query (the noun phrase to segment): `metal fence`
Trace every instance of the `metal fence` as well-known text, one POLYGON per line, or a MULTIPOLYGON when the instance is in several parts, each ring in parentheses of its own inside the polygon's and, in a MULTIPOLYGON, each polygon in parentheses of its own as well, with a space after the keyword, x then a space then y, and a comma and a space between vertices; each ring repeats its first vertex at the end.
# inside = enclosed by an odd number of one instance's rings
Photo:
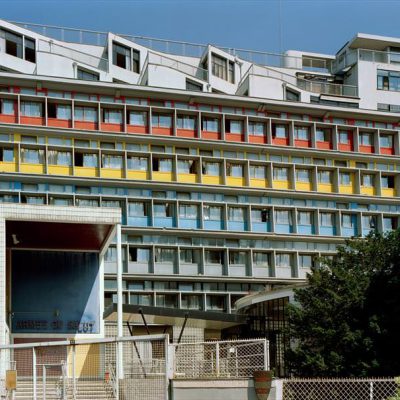
POLYGON ((210 342, 171 344, 171 358, 173 366, 173 379, 195 379, 218 378, 247 378, 252 377, 254 371, 265 370, 269 370, 269 356, 268 341, 265 339, 254 339, 250 340, 216 341, 210 342))
POLYGON ((81 340, 73 342, 67 341, 30 344, 18 344, 0 347, 0 399, 7 399, 62 400, 92 400, 113 399, 136 400, 167 400, 168 386, 167 369, 168 335, 152 335, 148 336, 103 339, 87 341, 81 340), (17 371, 17 384, 15 390, 8 389, 5 383, 7 371, 17 371))
POLYGON ((400 382, 393 378, 354 379, 328 379, 317 378, 315 379, 291 379, 283 380, 283 400, 396 400, 400 399, 400 382))

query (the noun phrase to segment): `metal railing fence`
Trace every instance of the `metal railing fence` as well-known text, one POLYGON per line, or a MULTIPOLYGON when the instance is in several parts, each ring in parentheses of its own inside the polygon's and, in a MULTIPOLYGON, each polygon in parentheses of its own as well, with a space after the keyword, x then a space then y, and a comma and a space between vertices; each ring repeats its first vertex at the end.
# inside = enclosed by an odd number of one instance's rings
POLYGON ((311 378, 293 378, 283 380, 283 400, 378 400, 395 400, 400 399, 400 382, 394 378, 311 378))
POLYGON ((215 341, 208 342, 172 344, 173 374, 174 379, 242 378, 247 378, 252 377, 254 371, 265 370, 269 370, 269 345, 267 339, 253 339, 249 340, 215 341))

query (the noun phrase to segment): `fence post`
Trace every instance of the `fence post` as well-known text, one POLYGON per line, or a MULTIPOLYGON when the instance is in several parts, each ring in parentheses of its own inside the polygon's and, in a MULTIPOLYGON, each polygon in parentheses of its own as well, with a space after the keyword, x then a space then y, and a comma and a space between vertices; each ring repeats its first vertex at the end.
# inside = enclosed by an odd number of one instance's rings
POLYGON ((164 341, 165 362, 165 371, 164 369, 165 377, 165 400, 168 400, 169 379, 169 372, 170 368, 169 363, 170 365, 169 348, 169 335, 166 335, 164 341))
POLYGON ((72 370, 73 394, 73 399, 77 398, 76 397, 76 346, 74 342, 72 345, 72 370))
POLYGON ((263 349, 264 347, 264 370, 269 370, 269 341, 266 339, 264 339, 263 345, 264 343, 263 349))
POLYGON ((220 373, 220 365, 219 361, 220 363, 219 354, 219 342, 216 342, 216 376, 219 377, 220 373))
POLYGON ((370 381, 370 397, 369 395, 370 400, 373 400, 374 397, 373 392, 373 381, 370 381))
POLYGON ((32 359, 33 377, 33 400, 37 400, 37 377, 36 354, 36 350, 34 346, 32 349, 32 359))
POLYGON ((46 400, 46 367, 44 364, 42 367, 42 386, 43 396, 43 400, 46 400))

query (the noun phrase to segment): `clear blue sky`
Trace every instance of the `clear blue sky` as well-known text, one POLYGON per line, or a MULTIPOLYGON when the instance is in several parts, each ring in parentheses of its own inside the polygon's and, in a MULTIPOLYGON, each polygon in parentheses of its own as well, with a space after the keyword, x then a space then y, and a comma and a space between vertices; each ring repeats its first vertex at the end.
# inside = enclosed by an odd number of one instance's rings
POLYGON ((36 0, 0 0, 0 18, 11 20, 89 29, 202 43, 211 43, 223 46, 277 52, 282 48, 327 53, 334 53, 348 40, 358 32, 400 37, 400 0, 281 0, 280 5, 278 0, 36 0))

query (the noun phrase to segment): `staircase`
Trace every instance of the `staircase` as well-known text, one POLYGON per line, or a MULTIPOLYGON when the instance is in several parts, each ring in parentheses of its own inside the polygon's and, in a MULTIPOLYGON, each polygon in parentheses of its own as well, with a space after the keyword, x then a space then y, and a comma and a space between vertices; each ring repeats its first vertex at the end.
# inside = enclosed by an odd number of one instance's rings
MULTIPOLYGON (((67 381, 65 386, 66 392, 63 397, 63 384, 61 378, 48 378, 46 381, 46 389, 45 400, 115 400, 111 386, 102 379, 98 379, 76 380, 76 395, 73 394, 73 382, 70 380, 67 381)), ((32 378, 18 378, 17 389, 14 396, 14 400, 33 400, 33 382, 32 378)), ((38 378, 36 388, 37 400, 43 399, 43 383, 41 379, 38 378)))

